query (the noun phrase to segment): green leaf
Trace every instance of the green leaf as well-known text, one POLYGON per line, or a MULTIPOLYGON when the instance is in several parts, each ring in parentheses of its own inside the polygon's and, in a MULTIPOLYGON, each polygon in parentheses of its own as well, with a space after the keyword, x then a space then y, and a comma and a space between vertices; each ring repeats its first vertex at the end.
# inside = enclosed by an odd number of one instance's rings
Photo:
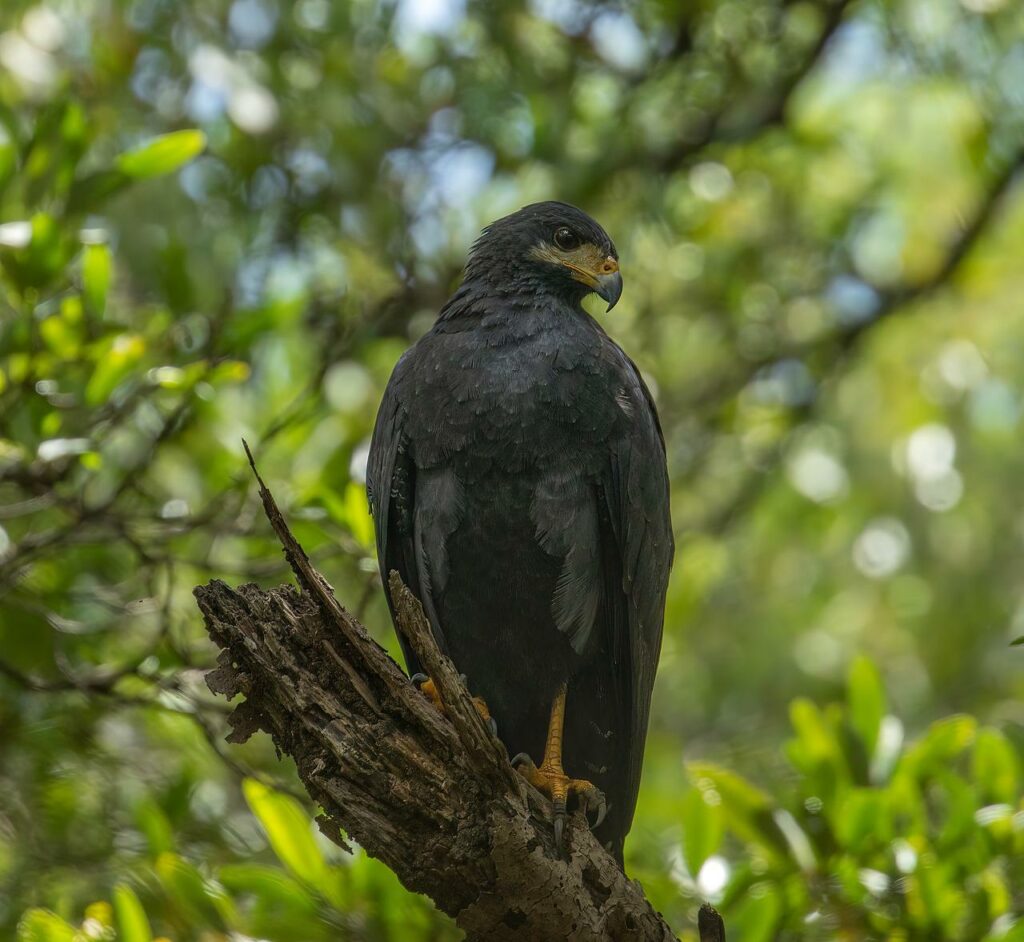
POLYGON ((746 812, 755 812, 769 809, 772 801, 767 794, 739 775, 714 764, 706 762, 689 762, 687 768, 691 779, 700 790, 712 787, 719 793, 727 805, 742 809, 746 812))
POLYGON ((87 175, 73 182, 67 200, 66 209, 69 216, 79 216, 86 213, 97 211, 106 202, 130 184, 133 180, 127 174, 117 170, 107 169, 87 175))
POLYGON ((314 899, 305 886, 297 882, 279 867, 253 863, 225 864, 218 871, 218 878, 227 889, 237 894, 249 893, 264 899, 278 897, 282 898, 293 897, 301 899, 303 903, 315 908, 314 899))
MULTIPOLYGON (((280 867, 249 863, 223 865, 218 871, 218 880, 235 896, 248 896, 254 900, 257 912, 272 912, 281 917, 297 920, 315 919, 323 909, 323 903, 307 886, 288 875, 280 867)), ((338 901, 332 898, 331 902, 339 909, 338 901)))
POLYGON ((148 919, 140 901, 132 889, 127 884, 120 884, 114 888, 113 898, 117 924, 119 942, 152 942, 152 933, 148 919))
POLYGON ((173 853, 164 853, 157 859, 155 868, 162 885, 169 896, 179 907, 184 917, 195 927, 211 928, 224 932, 235 920, 232 903, 219 888, 204 879, 197 869, 187 861, 173 853))
POLYGON ((956 924, 963 913, 965 900, 963 891, 957 884, 951 868, 931 851, 921 854, 915 871, 906 877, 906 906, 911 925, 926 927, 928 931, 918 936, 929 939, 943 938, 945 928, 956 924))
POLYGON ((81 332, 77 324, 64 314, 76 302, 80 305, 80 299, 76 296, 63 299, 61 307, 61 314, 48 317, 39 323, 39 333, 48 348, 60 358, 70 360, 77 356, 81 347, 81 332))
POLYGON ((959 755, 973 743, 978 723, 973 716, 958 714, 937 721, 930 726, 925 736, 908 752, 906 761, 911 769, 915 770, 918 774, 945 763, 959 755))
POLYGON ((88 140, 88 119, 82 106, 73 96, 68 95, 44 108, 35 122, 31 142, 24 152, 20 175, 24 183, 24 194, 28 205, 42 205, 66 191, 88 140))
POLYGON ((1024 636, 1021 636, 1010 642, 1011 646, 1019 646, 1024 645, 1024 636))
POLYGON ((851 790, 845 794, 836 819, 835 834, 841 847, 856 856, 876 847, 884 847, 891 838, 892 823, 890 810, 884 793, 878 789, 858 788, 851 790))
POLYGON ((173 849, 174 843, 174 834, 172 825, 164 811, 152 796, 146 795, 139 800, 134 809, 134 818, 136 825, 145 837, 150 853, 154 856, 173 849))
POLYGON ((833 761, 841 749, 825 721, 821 710, 809 699, 800 697, 793 700, 790 705, 790 719, 798 738, 803 753, 817 762, 833 761))
POLYGON ((321 851, 313 836, 310 818, 296 801, 289 796, 277 792, 254 779, 245 779, 243 790, 246 800, 263 827, 275 853, 289 872, 312 887, 326 891, 329 886, 329 869, 321 851))
POLYGON ((885 692, 877 669, 868 658, 862 656, 856 658, 851 666, 848 681, 848 698, 850 714, 850 723, 863 743, 869 758, 874 755, 881 723, 887 709, 885 692))
POLYGON ((251 369, 248 363, 240 360, 224 360, 216 365, 210 373, 208 378, 209 382, 228 384, 245 382, 251 376, 251 369))
POLYGON ((723 816, 721 806, 721 797, 711 788, 703 790, 695 787, 688 790, 682 801, 682 816, 683 834, 682 843, 684 860, 691 875, 696 876, 705 862, 718 848, 721 842, 723 829, 723 816))
POLYGON ((121 155, 117 161, 117 168, 130 177, 137 179, 145 179, 174 172, 200 154, 206 148, 206 137, 200 130, 190 129, 167 134, 155 138, 140 147, 121 155))
POLYGON ((95 369, 86 386, 85 397, 88 404, 97 405, 105 402, 120 382, 128 377, 145 354, 146 350, 146 341, 141 335, 124 333, 112 339, 107 346, 106 350, 97 360, 95 369))
POLYGON ((941 825, 934 839, 935 846, 955 853, 969 845, 971 836, 976 827, 975 814, 978 805, 976 791, 963 779, 945 769, 941 769, 929 790, 930 803, 941 808, 940 815, 941 825))
POLYGON ((18 925, 17 932, 17 942, 75 942, 76 932, 73 926, 66 922, 54 913, 43 909, 31 909, 25 913, 18 925))
MULTIPOLYGON (((53 280, 62 274, 70 258, 72 242, 60 220, 49 214, 40 212, 33 215, 29 224, 31 232, 28 242, 23 245, 19 237, 0 247, 0 260, 10 277, 21 290, 29 288, 43 290, 49 286, 53 280)), ((18 226, 23 228, 23 223, 19 221, 18 226)))
POLYGON ((769 796, 737 774, 710 763, 694 762, 687 765, 688 774, 695 787, 703 792, 713 791, 720 800, 724 822, 740 839, 785 856, 789 850, 773 818, 774 805, 769 796))
POLYGON ((755 885, 744 897, 742 901, 729 912, 726 922, 730 938, 740 939, 744 942, 768 942, 776 938, 776 929, 783 912, 783 903, 776 888, 765 883, 755 885))
POLYGON ((972 774, 976 783, 982 790, 987 800, 1015 804, 1019 797, 1019 769, 1018 760, 1014 750, 1008 739, 998 730, 991 728, 983 728, 978 732, 972 756, 972 774))
POLYGON ((821 797, 829 805, 834 797, 851 780, 851 771, 841 739, 842 727, 842 714, 835 710, 823 711, 807 698, 797 698, 790 704, 790 717, 797 738, 787 744, 786 752, 793 764, 808 777, 813 793, 821 797))
POLYGON ((83 253, 82 266, 83 293, 91 311, 99 317, 105 313, 106 302, 112 271, 112 257, 108 246, 103 244, 87 245, 83 253))

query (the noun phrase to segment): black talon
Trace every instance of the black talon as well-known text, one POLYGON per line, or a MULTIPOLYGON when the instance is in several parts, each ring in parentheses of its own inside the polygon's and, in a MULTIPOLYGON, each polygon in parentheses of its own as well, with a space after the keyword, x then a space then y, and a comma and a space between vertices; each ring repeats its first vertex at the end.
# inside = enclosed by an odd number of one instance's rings
POLYGON ((425 673, 418 672, 410 676, 410 680, 415 686, 419 687, 429 679, 425 673))
POLYGON ((566 813, 566 804, 564 799, 556 799, 553 804, 553 815, 554 837, 556 853, 561 857, 564 852, 564 847, 563 836, 566 813))
POLYGON ((596 795, 586 797, 583 803, 584 814, 587 819, 589 827, 593 830, 600 827, 607 814, 608 808, 607 803, 603 794, 600 790, 595 789, 596 795), (596 819, 592 824, 590 821, 590 813, 592 809, 596 812, 596 819))

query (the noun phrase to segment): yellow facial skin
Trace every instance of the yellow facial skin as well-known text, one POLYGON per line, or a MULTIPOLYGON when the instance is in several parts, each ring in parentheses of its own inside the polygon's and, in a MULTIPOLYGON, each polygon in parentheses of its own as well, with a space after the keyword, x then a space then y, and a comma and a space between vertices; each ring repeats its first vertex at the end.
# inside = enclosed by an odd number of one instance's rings
POLYGON ((591 243, 585 243, 567 252, 551 244, 542 243, 534 247, 532 253, 535 258, 551 263, 559 264, 569 269, 572 278, 597 291, 601 289, 602 283, 598 280, 615 274, 619 269, 618 261, 610 256, 606 256, 598 247, 591 243))

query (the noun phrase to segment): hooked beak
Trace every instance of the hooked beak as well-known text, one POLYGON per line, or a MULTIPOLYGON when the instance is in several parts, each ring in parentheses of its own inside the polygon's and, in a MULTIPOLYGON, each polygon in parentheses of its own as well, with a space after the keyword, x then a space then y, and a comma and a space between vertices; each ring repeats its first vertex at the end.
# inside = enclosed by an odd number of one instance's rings
POLYGON ((597 271, 593 272, 593 279, 592 286, 595 292, 608 303, 607 311, 611 311, 621 296, 623 288, 623 282, 619 267, 618 260, 609 254, 601 263, 597 271))
MULTIPOLYGON (((561 258, 552 259, 570 270, 572 278, 584 284, 607 302, 609 311, 614 307, 622 294, 623 282, 617 259, 610 255, 596 263, 589 258, 584 268, 578 261, 561 258)), ((548 255, 540 254, 541 259, 549 259, 548 255)))
POLYGON ((623 281, 621 273, 616 269, 615 271, 597 276, 595 290, 598 295, 608 303, 607 311, 611 310, 617 303, 622 293, 623 287, 623 281))

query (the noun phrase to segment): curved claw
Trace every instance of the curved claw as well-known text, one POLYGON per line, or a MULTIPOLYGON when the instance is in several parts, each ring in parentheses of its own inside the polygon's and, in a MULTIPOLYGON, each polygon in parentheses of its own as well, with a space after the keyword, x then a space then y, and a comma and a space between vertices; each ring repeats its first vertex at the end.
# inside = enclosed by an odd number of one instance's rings
POLYGON ((581 806, 591 830, 598 828, 603 822, 607 814, 608 806, 604 794, 599 789, 594 788, 592 792, 586 792, 581 794, 581 806), (596 810, 596 820, 590 824, 590 814, 591 810, 596 810))
MULTIPOLYGON (((418 672, 410 676, 410 682, 423 694, 427 697, 442 714, 447 714, 447 709, 433 680, 426 673, 418 672)), ((497 725, 488 708, 485 701, 479 697, 472 697, 473 703, 477 712, 489 727, 493 735, 497 736, 497 725)), ((466 674, 461 674, 460 679, 465 686, 466 674)))
POLYGON ((556 799, 553 803, 553 820, 554 838, 556 853, 561 857, 564 852, 564 842, 563 838, 566 815, 566 803, 564 798, 556 799))
POLYGON ((420 693, 427 698, 440 713, 445 714, 446 710, 436 686, 433 681, 428 675, 421 673, 416 673, 409 679, 420 693))
POLYGON ((606 817, 608 805, 603 792, 589 781, 569 778, 559 765, 546 761, 539 769, 527 753, 521 751, 510 760, 512 766, 532 785, 550 798, 552 802, 552 818, 555 848, 559 856, 564 856, 565 844, 564 840, 568 801, 571 795, 576 795, 579 807, 587 821, 588 827, 592 830, 600 826, 606 817), (596 814, 595 820, 591 821, 591 811, 596 814))

